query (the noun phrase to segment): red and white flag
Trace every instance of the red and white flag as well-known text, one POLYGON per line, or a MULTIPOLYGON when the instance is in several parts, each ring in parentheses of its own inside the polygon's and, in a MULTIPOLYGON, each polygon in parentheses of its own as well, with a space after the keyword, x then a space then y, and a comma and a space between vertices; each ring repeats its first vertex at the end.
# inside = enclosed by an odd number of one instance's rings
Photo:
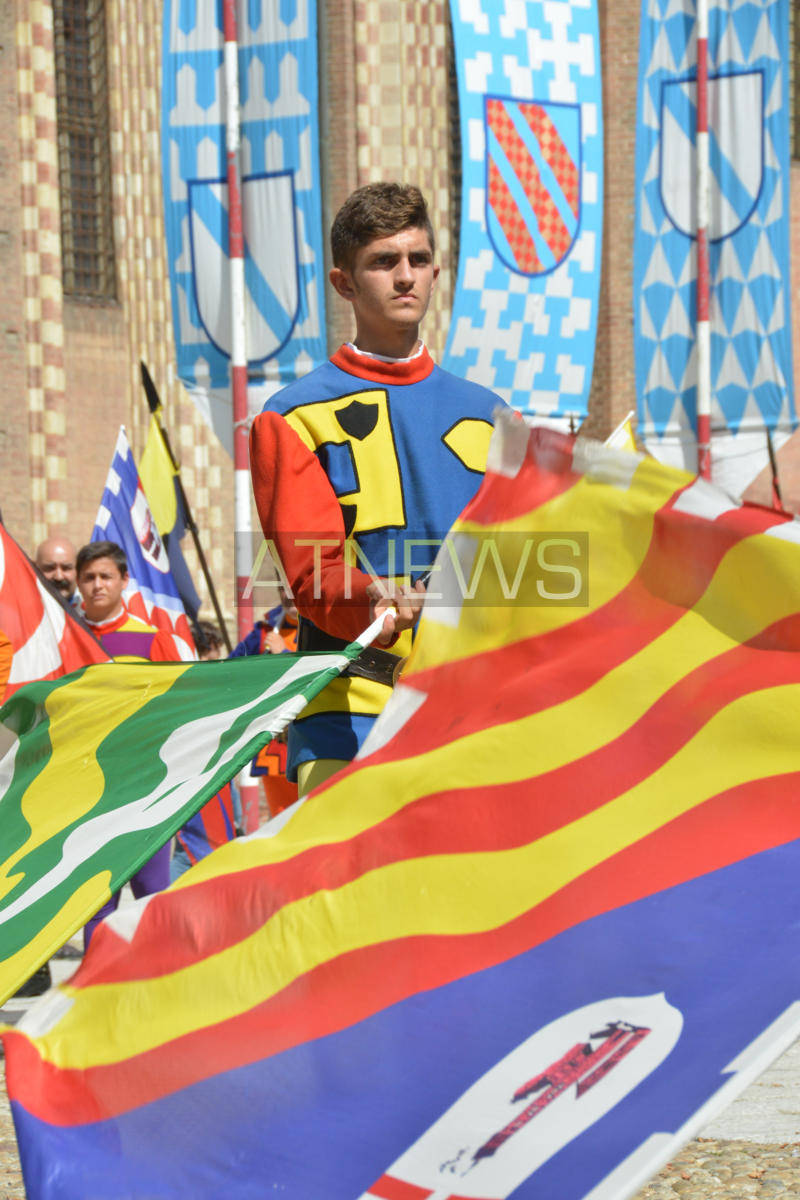
POLYGON ((0 700, 7 699, 24 684, 40 679, 53 679, 92 663, 109 661, 109 657, 95 640, 39 580, 33 565, 4 527, 0 526, 0 627, 11 643, 13 651, 10 673, 4 697, 0 691, 0 700))

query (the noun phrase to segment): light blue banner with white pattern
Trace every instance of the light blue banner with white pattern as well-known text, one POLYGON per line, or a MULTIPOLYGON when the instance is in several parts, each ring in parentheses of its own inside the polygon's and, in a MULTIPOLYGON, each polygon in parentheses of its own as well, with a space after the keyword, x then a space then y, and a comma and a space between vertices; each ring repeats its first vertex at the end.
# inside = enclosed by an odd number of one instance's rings
MULTIPOLYGON (((767 428, 779 446, 795 426, 790 311, 788 71, 788 0, 709 0, 709 117, 712 435, 712 476, 734 494, 740 494, 768 462, 767 428)), ((636 170, 637 211, 634 250, 635 361, 640 433, 649 451, 664 461, 696 470, 696 426, 696 53, 694 0, 642 0, 636 170)))
MULTIPOLYGON (((319 174, 316 0, 237 0, 242 197, 245 238, 246 335, 251 411, 259 411, 270 392, 313 368, 326 357, 323 252, 319 174)), ((166 232, 172 294, 178 373, 222 441, 232 449, 230 398, 231 307, 229 287, 222 0, 164 0, 162 138, 166 232)))
POLYGON ((458 74, 463 180, 459 265, 450 332, 443 365, 451 371, 492 388, 515 407, 547 415, 586 415, 594 359, 601 252, 603 177, 601 86, 596 0, 520 0, 512 5, 502 0, 450 0, 458 74))

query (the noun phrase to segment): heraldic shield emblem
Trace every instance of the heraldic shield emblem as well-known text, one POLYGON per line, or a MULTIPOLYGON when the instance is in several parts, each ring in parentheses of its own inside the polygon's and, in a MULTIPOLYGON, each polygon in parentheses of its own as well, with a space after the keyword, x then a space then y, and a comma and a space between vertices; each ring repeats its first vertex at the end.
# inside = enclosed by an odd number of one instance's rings
MULTIPOLYGON (((545 1163, 612 1110, 663 1064, 680 1038, 684 1022, 682 1013, 660 994, 602 999, 563 1015, 531 1035, 470 1085, 358 1200, 377 1200, 382 1197, 410 1200, 507 1200, 545 1163)), ((554 1194, 536 1186, 525 1191, 525 1196, 554 1194)))
MULTIPOLYGON (((242 199, 245 245, 246 326, 248 362, 263 362, 278 353, 290 337, 299 313, 298 261, 293 176, 289 171, 243 178, 242 199)), ((226 356, 231 357, 231 321, 227 221, 227 183, 221 179, 188 181, 192 268, 195 299, 200 322, 210 341, 226 356)))
POLYGON ((488 232, 496 253, 511 270, 529 276, 544 274, 556 268, 568 256, 579 230, 581 190, 581 122, 579 105, 486 96, 484 107, 486 143, 486 215, 488 232))
MULTIPOLYGON (((709 162, 711 179, 709 205, 709 236, 712 241, 719 241, 736 233, 751 217, 757 206, 763 182, 764 154, 764 91, 762 70, 708 78, 709 162)), ((695 79, 667 80, 662 86, 661 121, 661 159, 660 182, 662 202, 669 219, 678 231, 692 237, 696 234, 695 158, 696 84, 695 79)))

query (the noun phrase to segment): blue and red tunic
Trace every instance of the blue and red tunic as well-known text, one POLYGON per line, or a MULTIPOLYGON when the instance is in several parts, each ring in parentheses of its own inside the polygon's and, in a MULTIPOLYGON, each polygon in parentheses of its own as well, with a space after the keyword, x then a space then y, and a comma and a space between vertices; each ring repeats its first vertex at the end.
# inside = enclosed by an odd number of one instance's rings
MULTIPOLYGON (((425 347, 411 359, 387 362, 343 345, 329 361, 272 397, 251 430, 251 466, 254 491, 262 528, 287 577, 302 618, 298 648, 325 649, 357 637, 369 623, 370 611, 366 588, 372 575, 406 580, 431 566, 438 545, 479 487, 485 466, 495 407, 502 402, 493 392, 437 368, 425 347), (345 557, 348 548, 360 569, 352 570, 345 557)), ((354 677, 336 679, 291 727, 289 737, 289 776, 294 777, 297 763, 322 757, 352 758, 390 693, 386 685, 354 677)), ((393 649, 401 657, 409 652, 410 636, 404 634, 393 649)))

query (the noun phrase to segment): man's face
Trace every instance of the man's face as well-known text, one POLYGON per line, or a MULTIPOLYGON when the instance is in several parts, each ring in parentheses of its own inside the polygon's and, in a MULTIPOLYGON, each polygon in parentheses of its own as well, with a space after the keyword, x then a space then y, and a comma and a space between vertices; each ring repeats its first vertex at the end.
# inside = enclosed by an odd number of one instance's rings
POLYGON ((408 228, 387 237, 375 239, 357 251, 352 270, 335 269, 331 273, 331 281, 338 292, 352 303, 356 320, 358 347, 363 350, 396 357, 400 342, 409 341, 413 345, 418 335, 418 327, 427 310, 439 269, 434 263, 429 237, 422 228, 408 228))
POLYGON ((48 539, 37 548, 35 561, 42 574, 67 598, 73 596, 76 586, 75 549, 67 539, 48 539))
POLYGON ((82 596, 84 612, 90 621, 102 622, 115 616, 121 605, 122 593, 128 581, 128 574, 120 572, 119 568, 111 558, 102 557, 84 565, 78 578, 78 587, 82 596))

